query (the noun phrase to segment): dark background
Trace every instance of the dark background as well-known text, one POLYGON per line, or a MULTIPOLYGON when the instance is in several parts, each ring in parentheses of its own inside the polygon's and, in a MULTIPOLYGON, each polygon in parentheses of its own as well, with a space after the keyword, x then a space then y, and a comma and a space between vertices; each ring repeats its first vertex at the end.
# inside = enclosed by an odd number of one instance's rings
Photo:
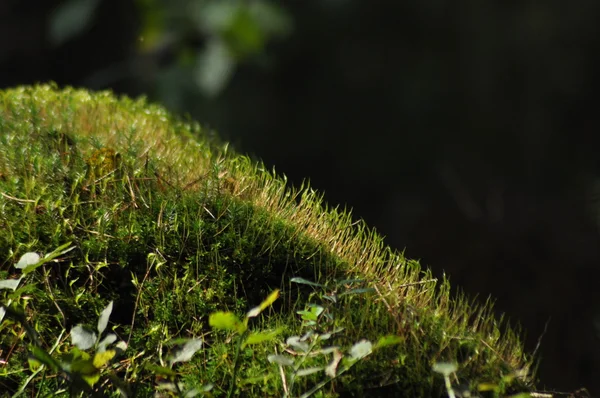
POLYGON ((144 1, 124 0, 91 0, 95 5, 82 26, 60 36, 55 28, 69 25, 61 11, 78 1, 33 1, 1 0, 0 5, 0 87, 49 81, 148 97, 215 128, 240 151, 253 154, 297 184, 307 177, 315 188, 324 191, 328 203, 345 205, 387 237, 387 242, 441 274, 445 272, 455 284, 471 295, 496 297, 496 309, 524 327, 528 351, 532 352, 548 324, 540 345, 539 387, 567 391, 584 387, 600 395, 600 249, 600 168, 596 135, 599 130, 600 2, 596 0, 497 1, 467 0, 448 2, 437 0, 375 1, 341 0, 301 1, 262 1, 278 10, 287 34, 251 35, 254 20, 243 21, 241 30, 198 29, 192 12, 174 12, 195 3, 207 5, 211 0, 144 1), (239 45, 230 76, 212 93, 193 81, 199 58, 215 37, 239 45), (160 39, 141 49, 140 40, 151 27, 160 39), (250 35, 261 40, 243 42, 250 35))

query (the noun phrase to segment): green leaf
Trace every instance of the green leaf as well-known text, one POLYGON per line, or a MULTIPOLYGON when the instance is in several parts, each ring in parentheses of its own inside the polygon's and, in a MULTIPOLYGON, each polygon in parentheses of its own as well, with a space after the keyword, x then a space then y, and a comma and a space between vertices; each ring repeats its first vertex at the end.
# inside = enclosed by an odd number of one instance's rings
POLYGON ((87 360, 91 358, 90 354, 82 350, 77 347, 75 347, 70 350, 70 352, 66 353, 66 355, 70 355, 72 359, 69 361, 73 362, 76 359, 80 359, 87 360))
POLYGON ((279 289, 276 289, 257 307, 254 308, 248 312, 246 316, 249 318, 254 317, 258 315, 268 307, 279 297, 279 293, 280 293, 279 289))
POLYGON ((197 85, 206 96, 213 97, 221 93, 231 78, 235 67, 235 63, 232 55, 223 40, 216 38, 209 40, 204 49, 198 54, 194 74, 194 79, 197 85))
POLYGON ((308 304, 309 307, 311 312, 318 316, 322 314, 325 308, 322 306, 315 304, 308 304))
POLYGON ((247 345, 256 344, 264 342, 273 340, 277 335, 281 333, 281 328, 276 330, 270 331, 254 332, 249 335, 243 343, 243 348, 247 345))
POLYGON ((33 356, 29 356, 31 357, 28 357, 28 361, 29 369, 34 372, 38 370, 43 364, 33 356))
POLYGON ((241 329, 240 325, 243 325, 239 319, 236 315, 230 312, 216 312, 209 315, 209 325, 215 329, 222 330, 234 331, 238 331, 241 329))
POLYGON ((75 246, 68 247, 70 246, 72 242, 68 242, 56 248, 56 249, 49 253, 44 256, 45 261, 50 261, 66 253, 75 249, 75 246))
POLYGON ((260 305, 261 310, 263 310, 272 305, 279 297, 280 293, 279 289, 275 289, 260 305))
POLYGON ((291 279, 290 280, 290 281, 295 283, 309 285, 315 287, 325 288, 325 286, 318 283, 316 283, 300 277, 295 277, 291 279))
POLYGON ((8 289, 14 291, 16 290, 22 278, 18 278, 20 279, 12 279, 0 280, 0 290, 4 289, 8 289))
POLYGON ((297 311, 297 314, 301 315, 301 318, 306 321, 316 321, 318 317, 313 313, 314 312, 302 310, 304 311, 297 311))
POLYGON ((40 257, 37 253, 33 252, 27 252, 21 256, 19 260, 15 266, 15 268, 24 270, 23 271, 23 273, 29 273, 25 271, 28 267, 36 265, 40 262, 40 257))
POLYGON ((291 336, 287 338, 286 343, 287 345, 291 346, 296 349, 304 352, 308 351, 309 347, 309 344, 304 341, 301 337, 297 336, 291 336))
POLYGON ((97 328, 100 335, 103 333, 107 326, 109 318, 113 308, 113 301, 110 301, 110 302, 107 306, 101 313, 98 322, 97 328))
POLYGON ((68 247, 70 246, 72 242, 68 242, 64 244, 59 246, 45 256, 47 259, 52 260, 59 256, 61 256, 66 253, 70 252, 71 250, 75 249, 75 246, 68 247))
POLYGON ((107 350, 107 351, 96 353, 93 359, 93 366, 99 369, 103 367, 116 355, 116 351, 114 350, 107 350))
POLYGON ((187 391, 183 396, 185 398, 190 398, 194 397, 199 394, 201 393, 198 389, 192 388, 192 389, 187 391))
POLYGON ((324 309, 324 307, 314 304, 309 304, 309 309, 307 312, 306 310, 302 311, 297 311, 297 314, 301 315, 303 320, 308 321, 316 321, 321 314, 323 313, 324 309))
POLYGON ((327 300, 335 304, 336 302, 337 304, 337 298, 336 294, 332 295, 323 295, 322 298, 327 300))
POLYGON ((68 247, 71 243, 72 242, 62 245, 50 253, 46 254, 43 258, 40 259, 38 254, 30 252, 22 256, 19 262, 15 267, 23 269, 23 274, 27 274, 32 272, 39 267, 44 264, 74 249, 76 246, 68 247), (37 261, 33 261, 37 258, 37 261))
POLYGON ((97 338, 95 333, 85 329, 82 325, 77 325, 71 329, 71 336, 72 344, 81 350, 85 350, 91 348, 95 343, 97 338))
POLYGON ((90 387, 94 387, 93 386, 100 378, 100 372, 95 372, 97 373, 87 374, 82 374, 82 377, 90 387))
POLYGON ((62 368, 60 363, 50 356, 51 355, 39 347, 33 345, 29 345, 29 350, 33 358, 43 364, 47 366, 54 371, 57 371, 62 368))
POLYGON ((73 360, 71 364, 71 371, 78 374, 86 376, 92 376, 99 373, 99 369, 94 366, 94 360, 90 358, 82 359, 84 358, 78 358, 73 360))
POLYGON ((190 339, 184 344, 182 348, 175 353, 174 357, 170 360, 171 364, 178 362, 185 362, 189 361, 196 352, 201 349, 203 342, 201 339, 190 339))
POLYGON ((111 344, 115 341, 117 340, 117 336, 115 334, 111 333, 110 333, 99 343, 97 348, 98 352, 102 352, 105 351, 107 346, 111 344))

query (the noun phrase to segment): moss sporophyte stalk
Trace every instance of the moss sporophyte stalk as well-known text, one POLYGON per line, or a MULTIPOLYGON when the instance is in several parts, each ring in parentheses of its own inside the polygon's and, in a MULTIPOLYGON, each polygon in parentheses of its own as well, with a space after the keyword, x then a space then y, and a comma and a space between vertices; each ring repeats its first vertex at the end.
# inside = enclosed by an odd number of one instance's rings
POLYGON ((183 120, 146 101, 52 85, 41 85, 0 91, 0 316, 0 390, 10 395, 139 396, 381 396, 434 397, 469 391, 474 395, 504 396, 533 390, 533 359, 524 352, 519 331, 496 317, 489 302, 482 303, 451 293, 448 279, 435 279, 430 271, 385 245, 381 237, 363 223, 354 223, 349 212, 324 204, 321 195, 306 184, 292 188, 283 177, 233 150, 197 123, 183 120))

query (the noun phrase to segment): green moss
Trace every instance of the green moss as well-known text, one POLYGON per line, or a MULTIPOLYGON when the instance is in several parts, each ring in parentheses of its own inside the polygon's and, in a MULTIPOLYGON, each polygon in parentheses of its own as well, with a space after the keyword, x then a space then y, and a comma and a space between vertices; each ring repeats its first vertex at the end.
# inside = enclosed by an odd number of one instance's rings
MULTIPOLYGON (((381 238, 362 223, 353 223, 349 213, 327 207, 310 187, 290 188, 284 179, 244 156, 232 152, 212 134, 195 123, 183 121, 142 99, 117 98, 108 92, 97 93, 45 85, 4 90, 0 98, 0 275, 13 272, 12 265, 26 251, 48 252, 67 241, 77 248, 36 274, 36 293, 27 302, 27 315, 37 326, 49 346, 64 328, 94 319, 108 300, 116 300, 113 321, 130 344, 129 361, 122 371, 131 380, 150 380, 146 371, 135 371, 135 353, 159 354, 165 338, 207 334, 207 314, 220 309, 243 313, 277 287, 283 291, 270 316, 261 321, 267 327, 282 327, 291 334, 298 331, 296 310, 301 309, 311 293, 288 282, 298 276, 330 285, 335 279, 361 277, 377 290, 374 294, 347 297, 339 302, 335 321, 346 330, 337 342, 341 344, 393 334, 401 337, 401 344, 370 357, 330 386, 327 393, 342 392, 369 395, 431 396, 443 393, 443 379, 431 371, 433 363, 442 361, 459 362, 458 379, 475 385, 480 382, 496 383, 531 367, 531 358, 524 353, 517 332, 493 317, 490 303, 479 306, 461 296, 450 298, 448 280, 436 281, 428 271, 384 245, 381 238)), ((211 349, 204 357, 182 369, 189 384, 215 382, 217 396, 227 373, 226 335, 208 334, 211 349)), ((238 392, 246 396, 281 395, 281 379, 255 381, 274 367, 266 361, 267 348, 244 351, 238 392)), ((10 349, 22 329, 6 322, 0 326, 0 343, 10 370, 19 369, 27 353, 10 349)), ((534 376, 515 377, 509 390, 527 390, 534 376)), ((0 380, 0 387, 13 392, 20 376, 10 375, 14 382, 0 380)), ((315 379, 305 378, 307 389, 315 379)))

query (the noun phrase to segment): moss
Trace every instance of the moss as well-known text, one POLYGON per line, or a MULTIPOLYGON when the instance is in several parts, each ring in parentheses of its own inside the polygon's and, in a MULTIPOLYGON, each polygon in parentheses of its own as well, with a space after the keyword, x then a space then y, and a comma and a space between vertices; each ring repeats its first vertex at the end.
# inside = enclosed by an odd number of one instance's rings
MULTIPOLYGON (((353 223, 349 213, 325 206, 320 195, 307 185, 297 188, 287 186, 286 180, 245 156, 233 152, 213 134, 192 122, 181 120, 142 99, 117 98, 108 92, 95 93, 50 85, 9 89, 0 93, 0 230, 0 275, 12 272, 12 264, 26 251, 48 252, 67 241, 77 247, 37 276, 38 295, 27 304, 28 317, 36 322, 49 345, 62 329, 95 318, 107 300, 116 300, 116 309, 111 319, 129 339, 131 352, 160 352, 161 342, 168 337, 206 334, 208 314, 216 310, 245 311, 275 288, 282 288, 282 297, 268 321, 294 332, 295 311, 308 299, 310 292, 290 284, 290 278, 298 276, 328 284, 336 279, 364 277, 377 293, 345 299, 340 307, 339 324, 347 329, 340 343, 392 334, 401 336, 401 344, 371 357, 331 386, 329 392, 352 392, 357 395, 382 395, 429 396, 443 393, 443 380, 431 371, 434 361, 459 362, 458 378, 471 383, 500 381, 531 367, 532 359, 524 353, 518 332, 494 317, 489 303, 478 305, 462 296, 450 297, 448 280, 435 280, 429 271, 383 244, 382 238, 362 223, 353 223)), ((191 383, 225 378, 219 359, 225 354, 216 351, 216 357, 194 365, 197 371, 187 376, 191 383)), ((254 361, 243 376, 251 380, 268 368, 264 353, 246 352, 247 359, 254 361)), ((240 384, 239 394, 272 395, 277 379, 267 384, 240 384)), ((511 390, 528 390, 534 377, 513 378, 511 390)), ((18 369, 26 352, 12 352, 9 358, 10 367, 18 369)), ((5 332, 0 339, 3 351, 15 342, 5 332)), ((211 346, 217 351, 223 349, 216 334, 211 346)), ((18 333, 17 324, 2 327, 18 333)))

